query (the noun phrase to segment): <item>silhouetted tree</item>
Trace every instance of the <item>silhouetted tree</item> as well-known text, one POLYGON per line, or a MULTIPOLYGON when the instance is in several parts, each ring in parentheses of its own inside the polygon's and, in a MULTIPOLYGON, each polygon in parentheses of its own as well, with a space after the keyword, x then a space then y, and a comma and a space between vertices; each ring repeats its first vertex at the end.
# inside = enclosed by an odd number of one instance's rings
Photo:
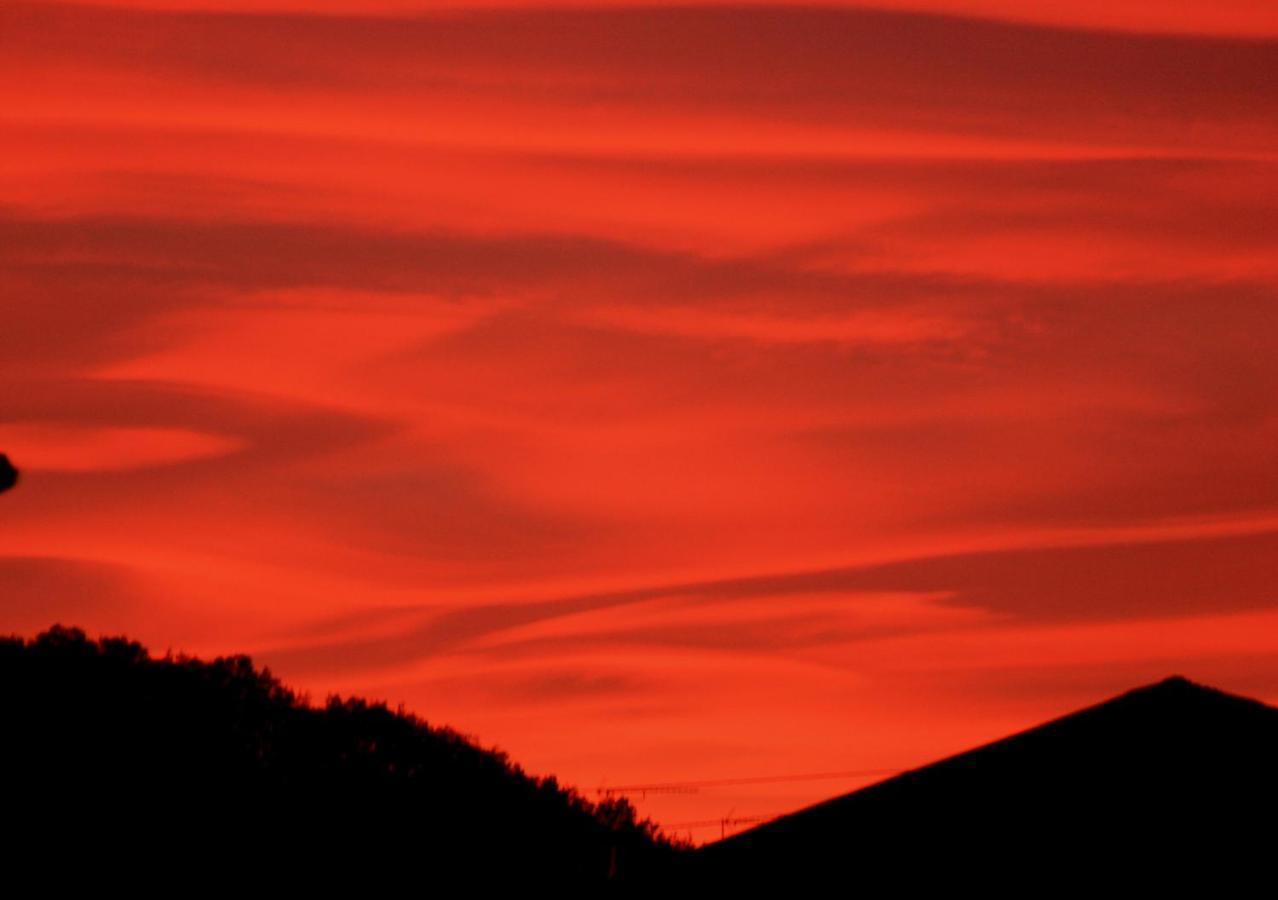
POLYGON ((480 748, 457 732, 361 699, 332 697, 320 708, 311 706, 244 655, 203 661, 181 656, 151 657, 140 644, 120 638, 90 640, 78 629, 55 627, 31 640, 0 638, 0 718, 6 738, 0 752, 8 810, 56 829, 52 846, 128 859, 144 847, 149 858, 226 876, 340 878, 366 883, 421 870, 423 877, 570 885, 636 877, 661 866, 680 850, 622 799, 594 804, 550 778, 532 778, 500 752, 480 748))

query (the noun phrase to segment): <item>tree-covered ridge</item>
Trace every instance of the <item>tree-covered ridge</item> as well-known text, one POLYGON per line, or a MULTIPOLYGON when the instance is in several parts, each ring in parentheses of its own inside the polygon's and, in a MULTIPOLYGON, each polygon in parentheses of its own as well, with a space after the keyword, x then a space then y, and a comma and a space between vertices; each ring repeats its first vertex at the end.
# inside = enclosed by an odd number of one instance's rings
POLYGON ((237 859, 227 840, 233 834, 249 856, 256 840, 282 841, 301 850, 340 854, 348 867, 372 856, 479 880, 516 873, 532 881, 571 882, 633 878, 669 860, 679 850, 622 797, 594 803, 552 778, 533 778, 500 751, 483 749, 455 731, 363 699, 330 697, 322 707, 313 705, 242 655, 204 661, 184 656, 153 657, 138 643, 121 638, 88 639, 80 629, 55 627, 32 639, 0 638, 0 701, 5 724, 4 771, 10 798, 22 793, 39 804, 72 810, 91 832, 110 840, 111 815, 96 830, 92 824, 103 810, 127 811, 128 824, 177 853, 237 859))

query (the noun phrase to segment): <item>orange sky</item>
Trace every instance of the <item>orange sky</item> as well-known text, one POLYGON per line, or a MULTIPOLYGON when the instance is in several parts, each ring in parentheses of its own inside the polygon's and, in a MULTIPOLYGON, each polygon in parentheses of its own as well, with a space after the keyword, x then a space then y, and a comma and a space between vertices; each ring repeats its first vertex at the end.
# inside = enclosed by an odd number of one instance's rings
MULTIPOLYGON (((245 651, 315 697, 336 689, 399 702, 580 787, 909 767, 1173 672, 1278 701, 1278 7, 1271 0, 1026 2, 1014 0, 889 0, 870 6, 608 2, 575 9, 515 0, 483 7, 398 1, 121 2, 0 6, 0 446, 25 470, 24 484, 0 503, 0 630, 31 634, 57 621, 199 654, 245 651)), ((729 787, 641 799, 639 809, 667 823, 775 814, 855 786, 850 778, 729 787)))

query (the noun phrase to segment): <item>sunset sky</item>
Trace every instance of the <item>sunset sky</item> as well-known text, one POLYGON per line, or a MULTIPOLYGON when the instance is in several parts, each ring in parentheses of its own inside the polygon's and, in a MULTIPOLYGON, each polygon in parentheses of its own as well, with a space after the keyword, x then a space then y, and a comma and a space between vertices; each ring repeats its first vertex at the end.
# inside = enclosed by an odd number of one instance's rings
MULTIPOLYGON (((1278 2, 1259 0, 885 0, 855 6, 652 2, 438 4, 424 0, 111 0, 85 5, 4 1, 0 15, 0 443, 25 476, 0 502, 0 631, 32 635, 56 622, 139 639, 155 652, 246 653, 313 697, 353 692, 399 704, 589 793, 602 786, 904 769, 1176 672, 1240 693, 1278 701, 1278 2)), ((844 776, 635 797, 639 810, 667 824, 775 814, 851 789, 874 776, 844 776)))

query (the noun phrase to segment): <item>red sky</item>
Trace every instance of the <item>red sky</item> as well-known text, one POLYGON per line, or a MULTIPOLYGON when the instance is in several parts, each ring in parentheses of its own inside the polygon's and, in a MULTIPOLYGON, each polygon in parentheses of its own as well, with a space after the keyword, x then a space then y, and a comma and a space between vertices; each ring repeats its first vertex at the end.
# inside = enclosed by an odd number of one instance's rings
MULTIPOLYGON (((317 698, 334 689, 388 699, 581 787, 910 767, 1173 672, 1278 701, 1278 7, 1271 0, 1024 2, 1013 0, 891 0, 868 6, 601 4, 557 9, 529 1, 451 7, 407 1, 121 2, 78 6, 8 1, 0 11, 0 444, 26 472, 0 506, 0 630, 32 634, 57 621, 203 655, 244 651, 317 698)), ((663 823, 776 814, 857 785, 847 778, 710 789, 640 800, 663 823)))

